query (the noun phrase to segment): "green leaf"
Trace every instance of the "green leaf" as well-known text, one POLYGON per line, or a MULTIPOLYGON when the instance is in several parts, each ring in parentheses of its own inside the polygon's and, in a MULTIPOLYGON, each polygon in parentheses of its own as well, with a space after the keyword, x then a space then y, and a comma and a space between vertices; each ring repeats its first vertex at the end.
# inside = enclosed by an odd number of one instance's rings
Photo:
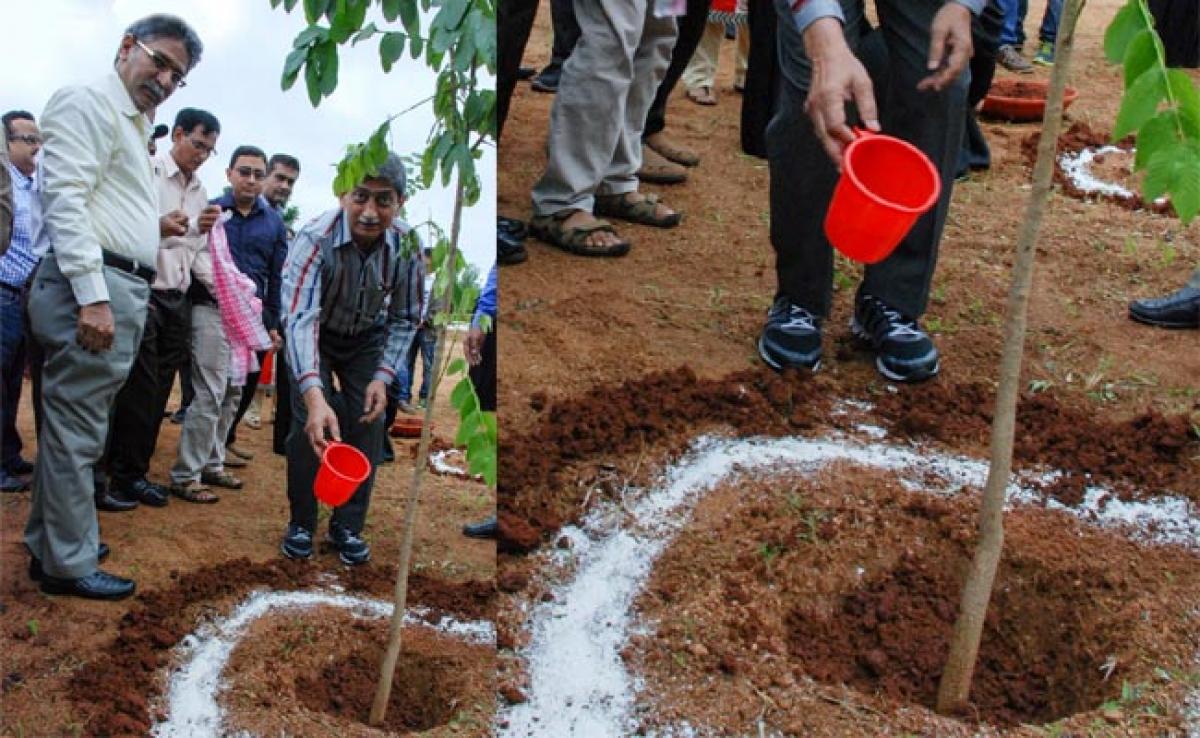
POLYGON ((283 0, 283 4, 285 12, 290 13, 296 7, 298 0, 283 0))
POLYGON ((1200 151, 1197 143, 1193 141, 1185 147, 1182 154, 1175 162, 1170 192, 1173 206, 1185 228, 1200 211, 1200 151))
POLYGON ((384 34, 379 47, 382 66, 385 73, 390 71, 395 62, 403 55, 406 38, 404 34, 396 32, 389 32, 384 34))
POLYGON ((395 21, 401 12, 401 6, 403 2, 411 2, 411 0, 382 0, 382 8, 385 19, 389 22, 395 21))
POLYGON ((1125 6, 1120 9, 1106 30, 1104 40, 1104 48, 1106 57, 1112 64, 1118 64, 1123 61, 1127 48, 1137 34, 1148 28, 1145 18, 1139 6, 1140 0, 1130 0, 1125 6))
POLYGON ((424 46, 423 39, 419 36, 412 36, 410 46, 412 60, 420 57, 424 46))
POLYGON ((327 41, 322 44, 325 50, 324 53, 324 61, 322 65, 320 89, 324 96, 328 96, 332 94, 336 88, 338 83, 338 71, 339 63, 337 45, 331 41, 327 41))
POLYGON ((286 91, 293 86, 304 63, 307 56, 307 49, 294 49, 288 54, 285 64, 281 80, 281 88, 286 91))
POLYGON ((321 89, 320 56, 316 47, 310 47, 308 51, 307 62, 305 69, 305 78, 308 95, 312 106, 318 107, 321 97, 321 89))
POLYGON ((310 25, 315 24, 320 17, 325 13, 328 8, 329 0, 304 0, 304 7, 306 20, 310 25))
POLYGON ((1114 141, 1136 131, 1147 121, 1154 116, 1160 103, 1167 96, 1166 81, 1161 69, 1156 65, 1145 72, 1126 90, 1117 118, 1113 134, 1114 141))
POLYGON ((1168 69, 1167 74, 1167 82, 1172 96, 1180 107, 1194 112, 1200 117, 1200 96, 1189 74, 1179 69, 1168 69))
POLYGON ((281 0, 270 0, 270 2, 272 9, 277 9, 280 4, 281 0))
MULTIPOLYGON (((399 5, 399 14, 403 25, 409 37, 416 39, 420 36, 420 17, 418 9, 415 3, 411 0, 403 0, 399 5)), ((419 54, 414 53, 414 59, 419 54)))
POLYGON ((1138 131, 1136 142, 1135 163, 1135 170, 1143 169, 1158 151, 1166 147, 1176 145, 1179 141, 1179 127, 1181 123, 1178 112, 1166 109, 1145 123, 1138 131))
POLYGON ((1129 89, 1133 82, 1152 66, 1156 64, 1159 57, 1159 51, 1157 47, 1161 45, 1154 31, 1146 29, 1137 34, 1129 43, 1124 58, 1124 86, 1129 89))
POLYGON ((293 42, 293 49, 305 48, 316 42, 323 41, 329 37, 329 29, 323 26, 317 25, 310 25, 297 35, 293 42))
POLYGON ((463 373, 467 368, 466 360, 460 357, 451 361, 447 367, 446 372, 451 375, 463 373))
POLYGON ((366 40, 380 32, 374 23, 370 23, 353 36, 351 45, 353 46, 362 41, 366 40))
MULTIPOLYGON (((451 406, 461 411, 470 394, 471 396, 474 391, 470 381, 469 377, 465 377, 453 388, 450 400, 451 406)), ((462 361, 462 358, 456 361, 462 361)))
POLYGON ((477 471, 478 467, 477 464, 481 462, 485 464, 493 457, 494 459, 495 449, 486 436, 482 434, 477 434, 468 439, 467 450, 467 458, 469 463, 471 463, 471 471, 477 471))

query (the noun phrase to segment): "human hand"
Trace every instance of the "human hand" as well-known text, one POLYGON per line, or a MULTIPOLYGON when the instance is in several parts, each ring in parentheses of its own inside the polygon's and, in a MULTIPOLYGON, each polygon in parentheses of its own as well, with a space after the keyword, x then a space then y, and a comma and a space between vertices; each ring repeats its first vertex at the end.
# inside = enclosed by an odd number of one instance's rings
POLYGON ((209 205, 204 208, 198 217, 197 224, 200 234, 207 234, 215 224, 221 215, 221 208, 217 205, 209 205))
POLYGON ((277 352, 282 348, 283 341, 281 336, 277 330, 273 329, 269 331, 269 335, 273 349, 277 352))
POLYGON ((327 437, 333 441, 341 442, 338 420, 336 414, 326 401, 320 387, 312 387, 304 393, 304 399, 307 411, 307 419, 304 427, 304 431, 316 455, 320 457, 330 442, 327 437))
POLYGON ((970 10, 960 3, 946 2, 935 16, 931 26, 929 55, 927 65, 931 74, 918 83, 917 89, 921 91, 940 91, 960 75, 973 56, 973 44, 971 30, 972 18, 970 10))
POLYGON ((811 85, 806 103, 806 111, 812 120, 815 133, 840 172, 843 149, 856 138, 846 119, 846 102, 853 102, 865 127, 877 133, 880 127, 872 83, 865 68, 846 44, 840 21, 829 16, 813 22, 804 32, 804 43, 812 63, 811 85))
POLYGON ((186 234, 188 229, 188 218, 186 213, 181 210, 174 210, 160 217, 159 225, 160 229, 160 237, 165 238, 173 236, 182 236, 186 234))
POLYGON ((477 326, 472 326, 469 331, 464 341, 464 355, 469 365, 474 366, 478 365, 482 359, 482 349, 484 334, 482 330, 477 326))
POLYGON ((380 380, 372 380, 366 387, 363 410, 364 414, 358 420, 363 423, 372 423, 381 416, 387 406, 386 385, 380 380))
POLYGON ((81 306, 77 323, 77 330, 76 341, 86 350, 96 353, 107 351, 112 347, 115 332, 114 319, 110 306, 108 302, 100 302, 81 306))

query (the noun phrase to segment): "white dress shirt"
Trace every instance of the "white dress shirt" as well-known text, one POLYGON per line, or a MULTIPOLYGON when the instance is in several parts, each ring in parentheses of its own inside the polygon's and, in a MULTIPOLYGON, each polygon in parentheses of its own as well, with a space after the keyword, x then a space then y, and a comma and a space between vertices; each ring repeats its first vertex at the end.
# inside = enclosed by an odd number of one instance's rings
POLYGON ((114 69, 102 79, 88 85, 61 88, 53 94, 42 115, 41 128, 44 139, 44 215, 60 270, 69 280, 78 305, 108 301, 107 286, 103 276, 102 249, 154 268, 159 240, 158 195, 147 150, 150 124, 146 116, 139 112, 114 69))
POLYGON ((160 241, 157 257, 157 276, 151 288, 158 290, 177 290, 186 291, 190 285, 192 268, 198 253, 207 248, 207 236, 199 233, 197 219, 201 212, 209 203, 205 188, 195 174, 188 178, 180 169, 170 151, 162 151, 152 159, 152 166, 158 190, 158 208, 161 216, 177 209, 187 213, 189 225, 188 232, 183 236, 170 236, 160 241))

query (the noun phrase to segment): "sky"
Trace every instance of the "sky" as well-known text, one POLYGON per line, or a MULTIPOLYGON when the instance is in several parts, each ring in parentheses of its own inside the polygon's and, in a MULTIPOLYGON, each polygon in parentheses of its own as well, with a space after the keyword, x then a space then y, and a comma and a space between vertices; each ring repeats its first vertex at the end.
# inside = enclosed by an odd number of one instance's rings
MULTIPOLYGON (((155 122, 171 124, 179 108, 194 107, 210 110, 222 123, 217 152, 198 172, 211 198, 225 188, 229 154, 240 144, 253 144, 269 153, 286 152, 299 157, 303 171, 289 204, 300 207, 302 223, 337 204, 330 187, 346 145, 364 140, 390 115, 399 113, 433 93, 435 77, 422 60, 412 60, 407 54, 385 75, 380 67, 377 37, 340 52, 339 86, 332 97, 311 108, 302 78, 285 93, 279 83, 284 61, 296 35, 306 27, 301 3, 291 14, 270 7, 269 0, 35 0, 21 3, 19 29, 10 29, 0 50, 0 112, 23 108, 38 117, 54 90, 64 85, 86 83, 108 72, 124 29, 134 20, 158 11, 180 15, 196 30, 204 45, 201 62, 187 77, 187 87, 177 91, 159 108, 155 122)), ((484 275, 495 259, 495 149, 488 146, 478 164, 483 184, 481 199, 465 212, 460 247, 484 275)), ((391 149, 401 155, 423 152, 434 117, 428 103, 392 122, 391 149)), ((406 220, 413 224, 432 219, 449 233, 453 207, 453 191, 435 186, 414 196, 406 205, 406 220)), ((367 20, 384 29, 387 24, 374 9, 367 20)), ((159 142, 169 148, 169 138, 159 142)))

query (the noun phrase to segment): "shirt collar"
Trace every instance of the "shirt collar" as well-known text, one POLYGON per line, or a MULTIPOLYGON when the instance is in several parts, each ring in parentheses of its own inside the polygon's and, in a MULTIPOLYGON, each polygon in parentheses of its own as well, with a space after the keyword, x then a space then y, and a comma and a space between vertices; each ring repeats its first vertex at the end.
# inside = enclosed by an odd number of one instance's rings
POLYGON ((114 68, 103 79, 102 88, 113 104, 127 117, 135 120, 141 130, 146 130, 150 120, 138 110, 127 89, 114 68))
POLYGON ((178 164, 169 150, 159 152, 155 157, 161 167, 163 172, 168 179, 178 177, 188 190, 198 189, 201 185, 198 177, 195 173, 191 176, 190 180, 185 178, 178 164))
POLYGON ((14 186, 26 191, 36 189, 38 172, 36 168, 33 175, 26 175, 22 172, 9 160, 6 163, 12 178, 14 186))

